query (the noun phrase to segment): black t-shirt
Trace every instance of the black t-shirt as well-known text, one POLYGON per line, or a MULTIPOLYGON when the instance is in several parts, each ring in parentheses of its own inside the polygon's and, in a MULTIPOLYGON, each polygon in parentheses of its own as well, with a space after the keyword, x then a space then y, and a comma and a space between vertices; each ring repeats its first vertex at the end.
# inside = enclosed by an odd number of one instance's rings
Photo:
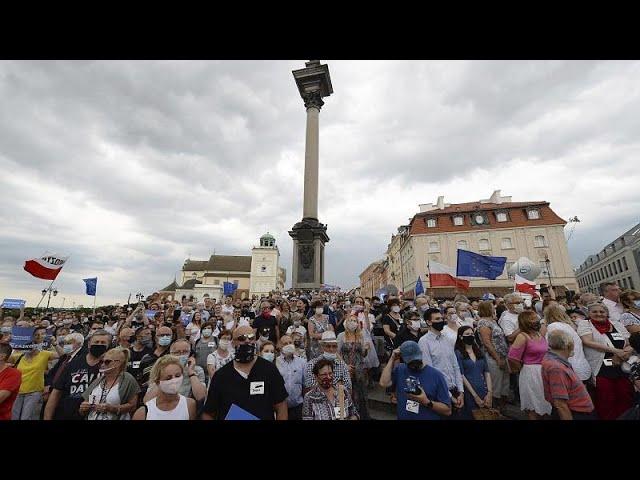
POLYGON ((242 320, 243 319, 249 322, 249 325, 253 325, 252 324, 255 318, 255 313, 249 310, 242 309, 238 321, 242 320))
POLYGON ((265 318, 261 315, 256 317, 253 323, 253 328, 257 329, 258 336, 268 336, 269 340, 275 343, 277 341, 276 336, 276 332, 275 328, 277 324, 276 317, 272 316, 265 318))
MULTIPOLYGON (((619 366, 610 364, 613 354, 606 351, 603 363, 598 374, 600 376, 613 379, 617 378, 626 377, 626 376, 619 366)), ((606 333, 606 335, 616 349, 623 349, 625 342, 624 337, 620 334, 612 327, 612 331, 606 333)))
POLYGON ((138 380, 142 374, 141 361, 145 355, 152 354, 153 350, 145 347, 142 351, 136 351, 133 347, 129 348, 130 355, 130 359, 126 370, 138 380))
POLYGON ((203 412, 213 415, 218 420, 224 420, 232 404, 234 404, 262 420, 274 420, 274 405, 285 401, 288 396, 283 379, 276 366, 272 363, 258 356, 247 379, 243 378, 234 367, 234 362, 230 362, 218 370, 212 379, 203 412))
POLYGON ((139 377, 136 377, 141 388, 143 393, 142 397, 146 391, 151 371, 154 365, 158 358, 169 353, 169 348, 167 347, 165 351, 161 355, 157 356, 154 350, 142 357, 140 364, 140 370, 139 377))
MULTIPOLYGON (((400 321, 392 318, 391 316, 387 314, 382 318, 382 322, 383 326, 388 325, 392 333, 397 334, 399 330, 400 321)), ((385 342, 386 344, 395 348, 398 346, 394 340, 393 340, 385 334, 385 342)))
POLYGON ((94 366, 90 366, 86 360, 87 352, 82 350, 64 367, 64 371, 59 376, 53 386, 53 388, 60 390, 62 394, 53 419, 62 420, 83 420, 79 412, 79 407, 83 400, 82 395, 91 382, 96 378, 99 373, 99 362, 94 366))
POLYGON ((415 336, 410 329, 403 325, 400 329, 394 341, 394 344, 399 347, 403 343, 409 340, 413 341, 418 342, 422 335, 419 329, 415 336))

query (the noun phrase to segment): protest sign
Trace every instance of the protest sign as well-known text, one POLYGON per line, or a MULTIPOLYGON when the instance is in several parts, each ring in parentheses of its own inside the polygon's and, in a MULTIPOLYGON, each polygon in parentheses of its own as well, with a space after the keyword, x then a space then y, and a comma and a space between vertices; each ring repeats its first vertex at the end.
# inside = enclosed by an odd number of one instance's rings
POLYGON ((32 342, 33 334, 36 328, 28 327, 16 327, 12 327, 11 338, 10 346, 14 349, 19 350, 28 350, 33 347, 32 342))
POLYGON ((26 300, 16 299, 4 299, 1 306, 2 308, 13 309, 18 309, 22 308, 26 304, 26 300))

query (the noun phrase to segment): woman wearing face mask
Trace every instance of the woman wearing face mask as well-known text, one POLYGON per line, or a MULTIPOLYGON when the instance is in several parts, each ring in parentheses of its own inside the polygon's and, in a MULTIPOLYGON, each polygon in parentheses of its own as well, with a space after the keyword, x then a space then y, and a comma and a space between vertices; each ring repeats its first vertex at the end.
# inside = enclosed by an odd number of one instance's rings
MULTIPOLYGON (((153 353, 153 343, 150 330, 145 327, 141 327, 135 333, 135 341, 128 351, 130 352, 127 367, 129 372, 134 378, 138 379, 142 376, 141 360, 147 355, 153 353)), ((134 331, 130 329, 126 328, 121 331, 126 333, 129 329, 132 333, 134 331)))
POLYGON ((366 359, 370 346, 365 340, 361 326, 355 314, 349 315, 345 321, 345 331, 339 334, 337 338, 339 357, 347 364, 352 384, 352 389, 353 400, 359 412, 360 419, 365 420, 369 419, 367 403, 367 384, 366 359))
POLYGON ((293 323, 293 318, 289 303, 287 301, 283 301, 280 305, 281 313, 278 319, 278 323, 279 331, 284 334, 293 323))
POLYGON ((306 331, 303 331, 304 327, 300 326, 295 330, 289 333, 294 344, 295 350, 295 355, 305 360, 307 360, 306 336, 306 331))
MULTIPOLYGON (((354 305, 353 310, 357 313, 357 317, 364 340, 367 345, 367 354, 364 363, 364 367, 368 373, 370 369, 376 369, 379 367, 380 363, 377 352, 374 345, 372 335, 372 330, 375 323, 375 318, 371 311, 371 306, 362 296, 356 296, 354 299, 354 305)), ((344 319, 348 318, 348 312, 345 312, 344 319)), ((342 324, 344 326, 344 320, 342 324)))
POLYGON ((340 389, 334 385, 333 378, 333 372, 334 364, 332 360, 322 359, 313 366, 313 373, 316 379, 316 385, 304 395, 302 420, 334 420, 338 419, 357 420, 358 416, 357 411, 346 389, 340 389))
POLYGON ((275 358, 275 343, 267 341, 261 345, 260 350, 260 356, 266 360, 270 362, 274 362, 275 358))
POLYGON ((624 313, 620 316, 619 321, 627 330, 631 334, 638 332, 640 332, 640 292, 632 290, 627 290, 620 293, 619 300, 624 309, 624 313))
POLYGON ((491 301, 482 301, 478 307, 479 316, 478 327, 478 331, 482 348, 490 375, 493 389, 493 397, 497 404, 498 408, 503 409, 506 404, 509 395, 510 385, 510 381, 507 361, 508 349, 509 349, 505 335, 502 329, 498 324, 496 320, 496 314, 494 306, 491 301))
POLYGON ((291 337, 285 334, 281 339, 280 344, 281 355, 276 358, 276 366, 284 380, 286 389, 288 394, 287 403, 289 420, 302 420, 302 415, 303 394, 304 382, 304 375, 306 364, 305 360, 296 355, 296 348, 291 337))
POLYGON ((183 382, 183 367, 178 357, 171 355, 165 355, 157 360, 152 369, 150 376, 150 384, 156 385, 158 393, 135 412, 132 420, 194 420, 196 416, 196 401, 178 393, 183 382))
POLYGON ((228 363, 232 361, 234 357, 234 351, 232 347, 232 331, 225 330, 220 333, 219 338, 218 345, 215 351, 208 355, 207 360, 207 368, 209 379, 211 379, 217 370, 218 370, 228 363))
POLYGON ((618 322, 609 320, 609 309, 602 303, 592 303, 587 306, 589 319, 578 322, 577 332, 582 341, 585 356, 591 367, 592 373, 592 381, 595 385, 592 389, 592 396, 598 418, 602 420, 614 420, 633 405, 633 388, 627 375, 621 369, 622 363, 630 357, 634 349, 629 345, 627 330, 618 322))
POLYGON ((323 353, 323 350, 320 344, 320 341, 324 332, 329 331, 333 331, 333 326, 330 324, 328 315, 323 314, 323 310, 324 310, 322 301, 318 300, 312 302, 311 307, 314 311, 314 315, 308 320, 310 342, 309 346, 310 354, 310 358, 315 358, 323 353))
POLYGON ((545 400, 541 369, 542 360, 548 349, 546 337, 546 329, 541 328, 541 323, 536 313, 532 311, 524 311, 518 315, 518 328, 520 332, 517 336, 508 353, 508 360, 512 372, 520 372, 519 379, 519 389, 521 410, 526 411, 530 420, 538 420, 542 416, 551 414, 552 406, 545 400))
POLYGON ((475 341, 475 335, 472 327, 468 326, 459 327, 457 340, 455 348, 458 362, 463 378, 465 399, 463 408, 460 413, 460 419, 470 420, 473 419, 472 410, 483 407, 492 408, 492 386, 491 379, 484 356, 475 341))
POLYGON ((400 310, 401 308, 399 299, 395 298, 388 300, 387 305, 390 311, 384 315, 382 321, 385 338, 385 349, 388 353, 399 347, 395 339, 400 329, 402 323, 401 319, 400 310))
POLYGON ((470 304, 463 302, 458 302, 455 304, 456 316, 457 314, 458 327, 467 326, 474 327, 475 319, 471 311, 470 304))
POLYGON ((208 356, 218 349, 218 340, 213 336, 214 326, 213 322, 205 322, 202 326, 200 339, 196 343, 194 349, 196 361, 196 364, 200 366, 205 372, 207 380, 208 382, 207 361, 208 356))
POLYGON ((188 339, 192 345, 195 345, 200 338, 201 334, 202 322, 202 316, 200 312, 196 310, 192 317, 191 322, 187 325, 185 329, 185 333, 188 339))
POLYGON ((125 370, 129 357, 129 350, 117 347, 106 352, 100 363, 99 375, 88 387, 82 395, 83 401, 80 406, 80 414, 90 420, 129 420, 132 413, 137 407, 140 388, 135 378, 125 370))

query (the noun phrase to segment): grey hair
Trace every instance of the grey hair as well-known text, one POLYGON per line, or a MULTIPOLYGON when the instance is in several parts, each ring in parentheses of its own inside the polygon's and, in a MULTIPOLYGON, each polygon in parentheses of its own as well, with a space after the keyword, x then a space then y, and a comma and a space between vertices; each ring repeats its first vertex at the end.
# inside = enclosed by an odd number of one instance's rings
POLYGON ((604 303, 597 302, 595 302, 587 305, 587 309, 589 313, 593 308, 598 307, 604 308, 608 316, 610 312, 608 308, 604 303))
POLYGON ((83 345, 85 340, 84 336, 80 333, 79 332, 75 332, 69 334, 64 337, 63 341, 65 341, 72 340, 73 342, 82 346, 83 345))
POLYGON ((548 333, 547 338, 548 344, 550 349, 555 350, 570 350, 574 347, 574 343, 572 338, 566 332, 559 330, 555 330, 548 333))
POLYGON ((101 329, 99 329, 95 331, 91 337, 92 338, 98 336, 108 336, 109 338, 109 345, 111 345, 113 337, 113 335, 109 332, 107 330, 101 329))
POLYGON ((513 300, 515 299, 522 300, 522 296, 518 293, 512 292, 514 293, 510 293, 504 296, 503 299, 505 303, 509 303, 513 300))

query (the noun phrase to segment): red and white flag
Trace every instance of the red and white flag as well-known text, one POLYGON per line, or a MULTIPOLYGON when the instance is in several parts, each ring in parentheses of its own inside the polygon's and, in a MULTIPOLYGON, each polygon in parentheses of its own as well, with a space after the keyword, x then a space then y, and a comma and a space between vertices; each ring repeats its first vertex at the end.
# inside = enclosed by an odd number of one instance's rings
POLYGON ((25 262, 24 269, 26 271, 35 277, 48 280, 55 280, 69 257, 45 252, 41 257, 28 260, 25 262))
POLYGON ((430 287, 446 287, 450 286, 468 290, 470 282, 456 277, 456 269, 430 260, 428 266, 430 287))
POLYGON ((515 277, 515 290, 520 292, 525 293, 532 295, 536 294, 536 286, 535 282, 530 281, 516 274, 515 277))

